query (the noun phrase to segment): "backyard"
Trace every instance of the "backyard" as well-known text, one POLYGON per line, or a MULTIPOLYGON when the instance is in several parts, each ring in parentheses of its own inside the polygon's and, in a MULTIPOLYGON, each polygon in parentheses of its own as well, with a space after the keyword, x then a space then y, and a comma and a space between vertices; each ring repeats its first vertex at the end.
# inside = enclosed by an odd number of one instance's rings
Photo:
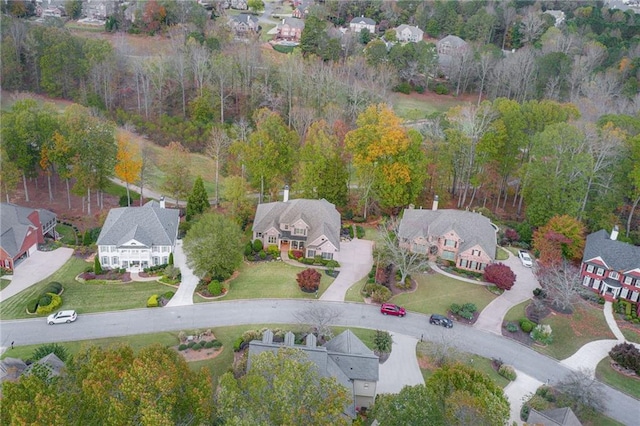
POLYGON ((62 309, 74 309, 80 314, 84 313, 114 311, 137 308, 144 308, 149 297, 154 294, 162 294, 175 288, 154 282, 139 282, 96 284, 78 282, 75 277, 84 271, 90 264, 80 258, 72 257, 65 265, 48 278, 32 286, 18 294, 0 303, 0 316, 2 320, 28 318, 35 316, 26 313, 26 306, 29 301, 40 296, 43 289, 52 281, 60 282, 64 286, 64 291, 61 296, 63 301, 62 309))

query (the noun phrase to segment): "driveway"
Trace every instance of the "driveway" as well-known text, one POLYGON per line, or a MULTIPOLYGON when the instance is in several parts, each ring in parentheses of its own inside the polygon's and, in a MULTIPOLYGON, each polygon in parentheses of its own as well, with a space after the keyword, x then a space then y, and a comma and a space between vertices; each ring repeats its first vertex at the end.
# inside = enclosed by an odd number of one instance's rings
POLYGON ((512 307, 529 299, 533 296, 533 290, 540 286, 531 268, 524 267, 520 261, 519 258, 509 253, 509 258, 501 262, 510 267, 512 271, 516 274, 516 280, 511 290, 505 292, 490 303, 483 309, 474 325, 475 328, 501 335, 502 331, 502 324, 504 316, 512 307))
MULTIPOLYGON (((387 361, 379 365, 379 379, 376 390, 378 394, 385 393, 391 393, 395 394, 399 393, 404 386, 411 386, 424 384, 424 380, 417 361, 416 354, 416 346, 419 339, 409 336, 396 333, 391 333, 393 341, 391 354, 387 361)), ((399 318, 402 322, 405 318, 399 318)))
POLYGON ((50 276, 66 263, 73 253, 73 249, 61 247, 53 251, 36 251, 18 265, 15 270, 10 284, 0 292, 0 302, 7 299, 50 276))
POLYGON ((373 263, 372 251, 373 249, 373 242, 356 238, 348 242, 341 242, 340 247, 340 251, 333 256, 340 264, 340 272, 338 276, 327 290, 321 295, 320 300, 333 301, 344 301, 347 290, 354 284, 366 276, 371 270, 373 263))
POLYGON ((177 291, 165 307, 184 306, 193 305, 193 295, 199 281, 198 277, 194 275, 193 271, 188 267, 186 258, 182 246, 182 240, 177 240, 174 255, 174 266, 179 268, 181 272, 181 282, 177 291))

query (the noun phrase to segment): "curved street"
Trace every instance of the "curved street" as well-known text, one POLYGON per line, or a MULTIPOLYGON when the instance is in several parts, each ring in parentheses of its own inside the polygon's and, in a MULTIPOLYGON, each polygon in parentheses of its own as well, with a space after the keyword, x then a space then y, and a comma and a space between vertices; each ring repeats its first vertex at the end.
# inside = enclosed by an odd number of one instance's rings
MULTIPOLYGON (((12 340, 17 345, 37 344, 51 342, 60 342, 168 331, 173 331, 247 324, 287 324, 298 323, 295 313, 316 303, 338 313, 331 325, 380 329, 413 337, 439 342, 445 339, 461 350, 491 358, 499 358, 540 382, 556 383, 572 371, 569 367, 518 343, 494 334, 458 324, 452 330, 429 325, 427 315, 410 313, 404 318, 392 318, 381 315, 377 306, 354 303, 272 299, 203 303, 190 306, 167 307, 160 309, 145 309, 81 315, 75 323, 67 325, 48 326, 42 318, 36 319, 5 321, 0 322, 2 333, 0 345, 7 346, 12 340)), ((605 385, 599 385, 606 404, 605 414, 624 424, 637 424, 638 400, 605 385)))

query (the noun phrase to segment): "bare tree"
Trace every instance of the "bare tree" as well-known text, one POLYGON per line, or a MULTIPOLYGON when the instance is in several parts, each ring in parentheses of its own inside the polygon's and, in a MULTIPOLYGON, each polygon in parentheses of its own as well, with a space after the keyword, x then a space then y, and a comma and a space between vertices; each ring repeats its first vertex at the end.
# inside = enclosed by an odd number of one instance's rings
POLYGON ((502 16, 504 28, 504 32, 503 37, 501 49, 504 50, 505 46, 506 37, 510 27, 517 17, 517 13, 515 8, 511 6, 504 6, 502 16))
POLYGON ((404 284, 407 276, 413 274, 425 272, 429 269, 428 258, 427 254, 412 252, 411 241, 402 238, 398 235, 399 227, 399 220, 393 219, 387 223, 380 226, 378 230, 381 242, 380 247, 380 253, 385 261, 393 264, 401 274, 400 282, 404 284))
POLYGON ((523 43, 528 44, 534 42, 543 33, 544 29, 544 22, 539 11, 531 7, 527 9, 526 13, 521 22, 522 26, 522 39, 523 43))
POLYGON ((543 290, 545 291, 547 299, 557 308, 563 311, 572 311, 574 306, 582 301, 581 295, 587 291, 581 283, 580 274, 579 269, 563 259, 563 262, 556 266, 548 266, 550 267, 539 266, 536 271, 537 277, 543 290))
POLYGON ((316 118, 313 109, 306 107, 295 105, 289 114, 289 118, 292 123, 293 127, 299 135, 301 140, 303 140, 309 127, 313 123, 316 118))
POLYGON ((171 69, 172 73, 177 79, 181 90, 182 112, 183 117, 186 117, 186 85, 189 72, 188 59, 185 49, 184 32, 181 30, 174 30, 169 32, 170 36, 172 50, 171 57, 171 61, 172 65, 171 69))
POLYGON ((309 327, 311 333, 317 334, 318 337, 329 341, 333 336, 333 332, 330 326, 336 322, 340 315, 338 310, 328 307, 314 304, 307 308, 303 309, 295 313, 294 316, 300 324, 309 327))
POLYGON ((214 159, 215 163, 215 203, 216 209, 219 205, 219 179, 220 159, 224 156, 232 141, 224 130, 215 126, 211 132, 211 136, 207 144, 206 151, 209 156, 214 159))
POLYGON ((556 385, 557 390, 569 398, 572 405, 572 410, 578 415, 585 414, 585 412, 596 411, 603 412, 606 406, 606 393, 602 386, 594 377, 594 371, 585 368, 572 372, 556 385))
POLYGON ((187 42, 187 47, 189 55, 189 61, 196 88, 200 97, 203 95, 204 88, 210 77, 210 68, 209 53, 206 47, 201 45, 194 39, 190 38, 187 42))
POLYGON ((446 336, 442 334, 438 338, 428 342, 419 343, 417 350, 421 355, 423 354, 427 356, 437 367, 441 367, 447 364, 452 364, 461 360, 462 355, 456 347, 457 337, 455 334, 456 332, 452 330, 454 334, 453 336, 448 332, 446 336))
POLYGON ((220 107, 220 122, 224 124, 224 114, 225 100, 232 95, 232 91, 229 89, 234 79, 234 71, 232 68, 233 65, 226 56, 221 54, 213 58, 212 74, 218 86, 218 91, 220 107))
POLYGON ((144 185, 146 179, 150 173, 150 169, 155 161, 155 156, 153 148, 151 143, 144 143, 141 149, 140 156, 141 161, 140 176, 140 205, 142 206, 144 201, 144 197, 143 193, 144 185))

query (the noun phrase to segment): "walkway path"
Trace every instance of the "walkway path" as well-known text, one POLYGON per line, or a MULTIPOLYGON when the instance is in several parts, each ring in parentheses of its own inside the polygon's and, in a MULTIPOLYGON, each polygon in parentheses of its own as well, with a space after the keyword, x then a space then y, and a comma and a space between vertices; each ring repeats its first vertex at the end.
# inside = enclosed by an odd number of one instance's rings
POLYGON ((174 255, 174 265, 180 269, 181 275, 181 282, 176 293, 167 304, 165 307, 169 307, 193 305, 193 296, 199 281, 198 277, 194 275, 193 271, 188 267, 186 258, 182 246, 182 240, 177 240, 174 255))
POLYGON ((334 281, 325 292, 321 295, 320 299, 328 301, 344 301, 347 290, 354 284, 366 276, 371 270, 373 263, 373 258, 372 254, 373 246, 373 242, 369 240, 364 240, 356 238, 348 242, 342 242, 340 246, 340 252, 335 254, 335 258, 340 264, 340 273, 334 281))
MULTIPOLYGON (((399 393, 404 386, 411 386, 424 384, 424 380, 417 361, 416 354, 416 347, 418 339, 406 335, 395 333, 391 333, 393 341, 391 354, 387 361, 379 365, 379 380, 376 388, 377 394, 386 393, 399 393)), ((397 321, 404 321, 401 317, 397 321)))
POLYGON ((514 306, 531 298, 533 290, 539 286, 538 282, 531 268, 524 267, 518 258, 509 252, 509 258, 502 262, 509 267, 516 275, 516 281, 511 290, 505 292, 490 303, 483 309, 473 327, 483 330, 501 335, 503 319, 507 312, 514 306))
POLYGON ((15 270, 10 284, 0 292, 0 301, 3 301, 13 296, 50 276, 66 263, 73 253, 73 249, 64 247, 51 251, 36 251, 19 264, 15 270))
POLYGON ((610 301, 606 301, 603 307, 605 319, 610 329, 616 338, 620 341, 624 341, 626 340, 624 336, 620 330, 616 322, 614 317, 612 304, 610 301))

